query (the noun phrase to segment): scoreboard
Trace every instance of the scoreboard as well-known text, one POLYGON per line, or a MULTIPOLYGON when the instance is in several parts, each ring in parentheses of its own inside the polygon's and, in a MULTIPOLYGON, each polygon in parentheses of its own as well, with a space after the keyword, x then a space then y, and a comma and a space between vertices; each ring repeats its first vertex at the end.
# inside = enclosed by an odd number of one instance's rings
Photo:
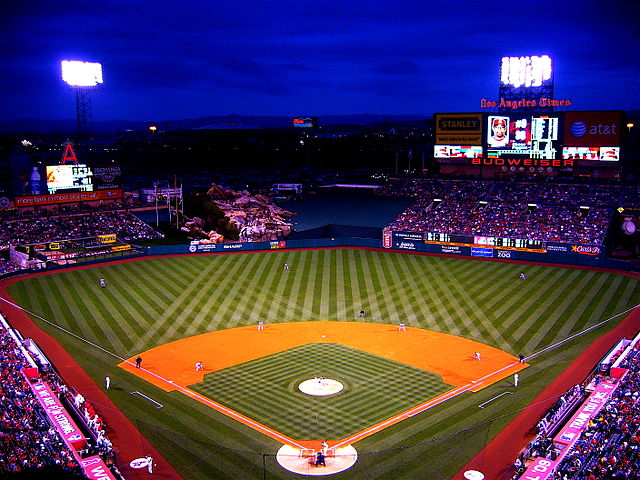
POLYGON ((508 112, 480 113, 434 113, 435 136, 434 157, 444 163, 467 163, 473 165, 547 166, 614 166, 621 158, 621 131, 624 124, 622 111, 575 111, 535 113, 516 109, 508 112))
POLYGON ((507 250, 518 250, 532 252, 539 252, 543 253, 547 251, 546 242, 534 239, 502 237, 461 235, 444 233, 428 232, 424 233, 425 244, 448 244, 462 246, 473 246, 491 248, 497 248, 507 250))

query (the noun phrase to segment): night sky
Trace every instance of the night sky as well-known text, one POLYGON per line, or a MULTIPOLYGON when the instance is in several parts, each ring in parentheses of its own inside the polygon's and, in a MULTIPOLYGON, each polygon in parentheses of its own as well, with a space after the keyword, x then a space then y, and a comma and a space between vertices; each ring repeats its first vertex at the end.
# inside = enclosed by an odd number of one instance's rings
POLYGON ((639 1, 528 1, 492 2, 465 0, 379 1, 322 1, 110 0, 105 2, 23 0, 5 4, 1 18, 0 55, 4 69, 0 81, 0 109, 4 120, 29 118, 46 119, 75 119, 75 99, 61 79, 60 63, 63 58, 103 63, 104 83, 93 96, 93 120, 163 120, 227 114, 262 115, 421 114, 479 111, 480 98, 497 99, 500 57, 548 54, 555 59, 555 99, 571 98, 574 110, 629 109, 640 108, 639 1))

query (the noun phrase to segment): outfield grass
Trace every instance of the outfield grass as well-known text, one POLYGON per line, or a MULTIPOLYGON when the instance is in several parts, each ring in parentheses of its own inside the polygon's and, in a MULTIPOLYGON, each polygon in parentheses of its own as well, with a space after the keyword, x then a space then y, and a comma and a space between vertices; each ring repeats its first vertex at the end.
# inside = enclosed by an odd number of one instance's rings
MULTIPOLYGON (((637 279, 601 272, 351 249, 339 249, 159 258, 41 276, 16 283, 8 290, 25 308, 122 358, 187 336, 264 321, 268 323, 317 320, 360 321, 358 311, 366 310, 365 321, 397 323, 440 331, 480 341, 514 354, 532 354, 639 303, 640 287, 637 279), (108 288, 102 290, 97 283, 100 277, 107 278, 108 288), (517 278, 523 269, 529 277, 525 282, 517 278), (291 271, 282 271, 285 262, 293 266, 291 271)), ((116 367, 118 358, 34 319, 59 340, 98 383, 108 374, 119 388, 108 391, 112 399, 131 418, 185 478, 252 478, 295 479, 272 460, 279 443, 178 393, 166 393, 116 367), (132 390, 144 391, 165 405, 160 411, 129 395, 132 390), (269 455, 263 469, 254 467, 264 453, 269 455), (215 457, 210 453, 217 444, 215 457)), ((380 479, 447 479, 513 418, 509 415, 441 441, 432 439, 521 409, 596 338, 622 320, 618 316, 608 324, 538 357, 521 375, 521 385, 515 395, 509 395, 482 410, 476 406, 509 388, 506 380, 476 393, 467 393, 433 409, 395 425, 355 444, 361 456, 355 468, 331 478, 380 479)))

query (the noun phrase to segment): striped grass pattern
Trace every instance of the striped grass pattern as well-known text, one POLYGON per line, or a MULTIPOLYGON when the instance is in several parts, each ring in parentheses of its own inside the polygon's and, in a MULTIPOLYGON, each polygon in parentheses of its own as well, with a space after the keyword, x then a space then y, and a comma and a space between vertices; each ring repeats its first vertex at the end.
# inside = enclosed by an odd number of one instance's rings
POLYGON ((264 424, 296 440, 341 439, 408 409, 444 392, 450 388, 438 375, 338 344, 324 344, 312 343, 205 375, 204 382, 191 386, 193 390, 264 424), (320 376, 340 381, 345 388, 340 393, 325 397, 315 397, 301 392, 297 387, 303 381, 320 376))
MULTIPOLYGON (((640 303, 640 284, 636 278, 604 272, 346 248, 322 250, 283 250, 260 253, 163 257, 50 274, 18 281, 8 291, 25 308, 125 359, 155 346, 202 333, 263 322, 314 321, 318 320, 386 322, 440 331, 486 343, 513 354, 532 354, 606 319, 615 319, 608 324, 537 357, 521 376, 521 384, 514 395, 505 395, 482 410, 476 406, 513 387, 505 381, 475 393, 467 393, 425 413, 404 421, 356 443, 360 454, 358 466, 343 478, 410 480, 417 478, 448 479, 513 417, 509 415, 528 404, 599 335, 614 327, 622 317, 617 315, 640 303), (454 431, 466 432, 434 445, 428 441, 454 431), (502 418, 479 429, 467 428, 491 418, 502 418), (100 288, 98 280, 106 278, 108 288, 100 288), (518 280, 520 271, 527 273, 528 280, 518 280), (364 320, 357 316, 362 308, 366 313, 364 320), (285 262, 292 266, 290 271, 282 270, 285 262), (378 453, 390 448, 391 454, 378 453)), ((143 430, 173 464, 182 466, 181 474, 187 479, 232 478, 264 478, 264 470, 255 468, 256 454, 276 452, 277 442, 180 394, 164 392, 114 366, 120 360, 34 319, 48 332, 56 337, 100 386, 106 373, 118 387, 109 391, 110 398, 128 415, 147 425, 143 430), (158 411, 132 398, 128 391, 142 390, 166 406, 158 411), (211 445, 219 445, 218 455, 211 455, 211 445)), ((297 359, 297 369, 310 368, 309 375, 319 374, 314 356, 297 359)), ((268 478, 288 480, 291 476, 274 463, 268 470, 268 478)), ((228 382, 216 386, 210 395, 229 395, 235 388, 228 382)), ((294 387, 304 376, 300 369, 287 385, 292 398, 299 396, 294 387)), ((386 401, 401 402, 410 388, 391 393, 386 401)), ((311 426, 324 430, 313 438, 329 437, 328 420, 311 426)), ((344 378, 349 390, 334 399, 348 395, 356 381, 337 372, 338 379, 344 378)), ((297 406, 286 412, 261 411, 261 415, 290 416, 297 406)), ((302 409, 309 422, 317 412, 315 406, 302 409)), ((340 421, 358 423, 359 419, 341 415, 340 421)), ((281 397, 281 392, 266 391, 265 397, 281 397)), ((301 419, 282 430, 299 428, 301 419)))
POLYGON ((351 249, 336 249, 205 256, 168 257, 59 273, 30 279, 13 285, 10 290, 13 295, 36 313, 119 355, 126 357, 167 342, 210 331, 265 322, 329 320, 356 321, 361 308, 366 312, 365 321, 397 323, 454 334, 489 344, 514 354, 522 352, 529 354, 635 304, 639 296, 637 279, 602 272, 468 260, 351 249), (97 283, 102 276, 107 279, 108 287, 102 290, 97 283), (527 281, 518 280, 518 273, 524 269, 528 275, 527 281), (293 267, 288 272, 281 267, 286 262, 293 267))

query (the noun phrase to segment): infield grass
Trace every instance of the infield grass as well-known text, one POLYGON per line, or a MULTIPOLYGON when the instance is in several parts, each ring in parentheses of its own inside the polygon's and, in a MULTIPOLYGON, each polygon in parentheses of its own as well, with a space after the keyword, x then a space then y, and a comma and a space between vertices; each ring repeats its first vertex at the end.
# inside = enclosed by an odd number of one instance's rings
MULTIPOLYGON (((255 324, 259 319, 268 323, 317 320, 362 321, 357 312, 366 310, 364 321, 395 323, 444 332, 483 342, 515 355, 522 353, 530 355, 610 317, 612 322, 536 358, 532 366, 522 372, 519 390, 479 410, 477 405, 511 388, 506 380, 476 393, 466 393, 431 410, 401 422, 355 444, 360 454, 357 466, 333 479, 448 479, 509 422, 512 413, 525 406, 595 339, 623 319, 618 314, 640 303, 639 279, 603 272, 352 249, 334 249, 157 258, 72 271, 62 271, 17 282, 8 290, 19 303, 35 314, 34 321, 57 339, 100 385, 107 374, 118 387, 109 391, 110 398, 135 422, 185 479, 230 478, 281 479, 300 478, 283 470, 273 458, 279 443, 178 393, 167 393, 116 367, 120 360, 104 350, 124 359, 155 346, 210 331, 255 324), (160 411, 127 393, 133 390, 143 391, 165 405, 160 411), (40 316, 102 347, 103 351, 42 322, 40 316), (108 287, 102 290, 97 283, 100 277, 107 279, 108 287), (529 275, 525 282, 517 278, 522 270, 529 275), (463 432, 437 441, 443 434, 463 432), (291 264, 293 270, 283 271, 283 263, 291 264)), ((314 359, 299 362, 302 378, 314 359)), ((390 397, 399 402, 407 390, 400 390, 390 397)), ((372 409, 384 407, 378 402, 370 401, 372 409)), ((221 384, 215 390, 227 394, 221 384)))
POLYGON ((443 382, 440 376, 426 371, 338 344, 311 343, 272 355, 205 375, 204 381, 189 387, 199 393, 242 414, 254 419, 296 440, 342 439, 438 395, 453 387, 443 382), (301 382, 311 379, 321 374, 343 384, 343 390, 337 394, 325 397, 312 396, 301 392, 298 387, 301 382))

